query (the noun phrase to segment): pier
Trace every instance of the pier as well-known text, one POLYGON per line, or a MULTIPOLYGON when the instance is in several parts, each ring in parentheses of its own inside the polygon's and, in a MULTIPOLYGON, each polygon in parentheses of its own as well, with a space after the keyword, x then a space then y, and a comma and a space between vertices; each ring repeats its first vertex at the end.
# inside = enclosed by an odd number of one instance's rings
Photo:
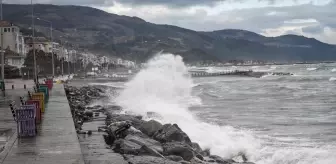
MULTIPOLYGON (((55 84, 53 89, 50 93, 50 97, 45 112, 42 117, 42 123, 38 127, 38 132, 35 137, 21 138, 17 138, 16 123, 14 120, 8 105, 10 101, 15 100, 18 106, 20 96, 27 96, 27 90, 19 88, 13 90, 9 89, 6 90, 6 96, 1 96, 0 113, 0 164, 15 164, 19 163, 32 164, 54 164, 59 163, 80 164, 84 163, 82 154, 76 131, 74 125, 69 105, 64 89, 63 84, 55 84)), ((27 89, 32 90, 33 82, 27 85, 27 89)))
POLYGON ((242 71, 236 70, 234 71, 226 71, 210 73, 208 72, 190 72, 191 77, 207 77, 224 76, 239 76, 252 77, 259 78, 265 75, 269 75, 268 74, 272 75, 285 76, 289 76, 294 74, 283 72, 255 72, 251 70, 246 71, 242 71))

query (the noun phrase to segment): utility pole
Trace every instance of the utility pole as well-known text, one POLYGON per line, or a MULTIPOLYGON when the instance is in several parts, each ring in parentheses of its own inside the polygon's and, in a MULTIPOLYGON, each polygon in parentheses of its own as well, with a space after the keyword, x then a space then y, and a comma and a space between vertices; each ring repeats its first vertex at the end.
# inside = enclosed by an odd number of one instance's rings
POLYGON ((76 69, 77 57, 77 50, 73 51, 75 52, 74 64, 73 73, 75 74, 76 73, 76 69))
MULTIPOLYGON (((1 27, 1 79, 4 84, 5 77, 4 74, 5 56, 4 58, 5 49, 2 47, 4 47, 4 43, 3 34, 4 29, 5 28, 1 27)), ((3 0, 1 0, 1 6, 0 4, 1 12, 1 21, 3 21, 3 7, 2 9, 3 0)))
POLYGON ((55 76, 55 70, 54 55, 54 50, 53 52, 54 48, 53 39, 52 30, 53 32, 52 22, 50 22, 51 26, 50 27, 50 37, 52 49, 51 48, 52 60, 52 78, 56 77, 55 76))
POLYGON ((38 81, 36 80, 38 80, 36 64, 36 60, 35 47, 34 43, 35 33, 34 17, 34 11, 33 0, 31 0, 32 14, 31 12, 32 16, 32 39, 33 51, 34 67, 34 77, 36 81, 37 83, 38 81))
POLYGON ((63 67, 64 59, 64 50, 63 45, 61 40, 61 50, 62 56, 61 60, 61 64, 62 78, 64 74, 64 65, 63 67))
POLYGON ((46 22, 50 24, 50 42, 52 49, 51 48, 52 60, 52 77, 56 76, 55 75, 55 69, 54 58, 53 49, 54 51, 53 37, 52 33, 53 29, 52 22, 50 21, 39 18, 36 19, 46 22))
POLYGON ((68 75, 70 75, 70 64, 69 51, 67 54, 68 59, 67 64, 68 62, 68 75))

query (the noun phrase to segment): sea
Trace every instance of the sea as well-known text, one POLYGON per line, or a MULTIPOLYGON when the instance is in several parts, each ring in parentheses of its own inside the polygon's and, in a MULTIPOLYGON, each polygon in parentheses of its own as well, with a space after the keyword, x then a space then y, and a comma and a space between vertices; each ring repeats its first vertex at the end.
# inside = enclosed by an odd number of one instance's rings
POLYGON ((104 85, 119 88, 117 93, 111 91, 109 101, 104 103, 116 104, 123 107, 123 113, 142 115, 146 120, 154 119, 162 123, 177 123, 182 130, 186 132, 193 142, 198 142, 203 149, 210 149, 210 153, 226 158, 232 158, 240 162, 240 155, 245 154, 249 161, 259 164, 336 164, 336 63, 277 65, 209 67, 187 67, 180 56, 169 54, 160 54, 148 61, 146 68, 145 67, 127 82, 111 82, 107 81, 90 83, 93 85, 104 85), (210 72, 218 72, 232 70, 249 70, 267 72, 271 73, 260 78, 232 76, 204 77, 191 78, 188 74, 189 70, 200 70, 210 72), (272 76, 271 72, 289 72, 294 76, 272 76))

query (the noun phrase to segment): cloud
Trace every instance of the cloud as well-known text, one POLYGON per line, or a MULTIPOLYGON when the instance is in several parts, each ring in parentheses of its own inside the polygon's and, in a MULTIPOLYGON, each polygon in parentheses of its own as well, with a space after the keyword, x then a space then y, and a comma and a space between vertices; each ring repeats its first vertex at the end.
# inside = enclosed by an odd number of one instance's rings
POLYGON ((307 33, 314 34, 318 34, 323 32, 324 31, 324 27, 320 25, 315 25, 317 26, 310 26, 302 28, 302 32, 307 33))
POLYGON ((211 6, 217 4, 215 3, 226 1, 224 0, 174 0, 176 1, 172 0, 116 0, 116 2, 125 4, 138 5, 164 5, 172 7, 175 7, 179 8, 188 6, 201 5, 211 6))
MULTIPOLYGON (((194 6, 213 6, 217 4, 222 2, 235 3, 244 3, 252 0, 33 0, 34 3, 45 4, 69 5, 97 5, 95 6, 113 5, 114 3, 118 3, 133 6, 159 5, 163 5, 174 8, 180 8, 194 6)), ((256 0, 256 2, 266 2, 269 4, 274 4, 281 3, 285 1, 295 2, 300 1, 307 1, 305 0, 256 0)), ((2 0, 6 3, 17 4, 27 4, 31 3, 31 0, 2 0)))
MULTIPOLYGON (((242 29, 251 31, 268 36, 274 36, 286 34, 297 34, 309 37, 314 37, 325 42, 336 44, 335 30, 336 28, 336 0, 34 0, 35 3, 49 3, 67 5, 81 5, 92 6, 96 8, 102 9, 108 12, 123 15, 136 16, 153 23, 164 24, 169 24, 199 31, 208 31, 226 29, 242 29)), ((30 3, 30 0, 3 0, 8 3, 30 3)))
MULTIPOLYGON (((100 6, 105 5, 112 5, 114 4, 114 0, 33 0, 33 3, 36 4, 48 4, 65 5, 89 5, 87 6, 94 5, 100 6)), ((18 4, 30 4, 31 2, 31 0, 3 0, 3 3, 18 4)))

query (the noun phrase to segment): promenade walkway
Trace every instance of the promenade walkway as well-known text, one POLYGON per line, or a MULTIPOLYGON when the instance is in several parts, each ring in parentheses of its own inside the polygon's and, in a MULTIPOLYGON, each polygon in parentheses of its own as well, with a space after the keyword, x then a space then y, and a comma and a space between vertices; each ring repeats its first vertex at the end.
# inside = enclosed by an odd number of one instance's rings
MULTIPOLYGON (((38 128, 38 133, 36 137, 28 138, 17 138, 16 129, 16 124, 14 121, 8 106, 8 101, 11 99, 19 100, 19 96, 27 95, 27 90, 19 89, 7 90, 7 97, 1 97, 0 110, 0 164, 78 164, 84 163, 83 158, 77 136, 74 126, 67 98, 62 84, 55 84, 53 90, 51 91, 49 101, 41 123, 38 128), (4 147, 3 151, 1 153, 1 140, 4 147), (1 131, 5 132, 3 136, 1 138, 1 131)), ((30 85, 26 88, 33 88, 30 85)))

